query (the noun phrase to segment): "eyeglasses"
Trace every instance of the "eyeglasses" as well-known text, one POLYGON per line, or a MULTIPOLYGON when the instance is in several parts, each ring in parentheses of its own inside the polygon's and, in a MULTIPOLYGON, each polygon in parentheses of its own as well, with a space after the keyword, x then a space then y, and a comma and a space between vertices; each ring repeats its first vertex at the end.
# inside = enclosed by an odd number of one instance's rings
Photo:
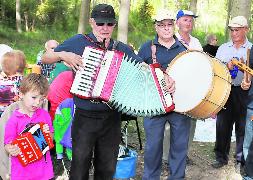
POLYGON ((171 27, 175 25, 173 23, 169 23, 167 24, 156 24, 158 27, 163 28, 163 29, 167 27, 171 27))
POLYGON ((115 23, 98 23, 96 22, 97 27, 98 26, 102 26, 106 25, 111 27, 115 25, 115 23))

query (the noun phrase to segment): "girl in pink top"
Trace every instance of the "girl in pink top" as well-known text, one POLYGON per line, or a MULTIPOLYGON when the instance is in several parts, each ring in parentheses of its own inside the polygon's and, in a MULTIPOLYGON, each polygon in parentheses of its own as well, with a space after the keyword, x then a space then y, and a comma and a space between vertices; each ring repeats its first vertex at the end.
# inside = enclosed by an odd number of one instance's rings
POLYGON ((52 122, 50 116, 44 109, 40 108, 47 94, 49 85, 45 77, 42 75, 32 73, 23 79, 20 86, 20 97, 21 99, 19 107, 12 115, 8 121, 5 128, 5 133, 4 142, 6 151, 11 155, 11 180, 48 180, 54 177, 53 171, 53 167, 49 151, 46 152, 45 157, 26 166, 22 166, 17 157, 21 150, 15 145, 11 144, 14 139, 25 129, 28 124, 33 123, 37 123, 42 122, 46 124, 43 127, 43 131, 49 132, 53 133, 52 122))

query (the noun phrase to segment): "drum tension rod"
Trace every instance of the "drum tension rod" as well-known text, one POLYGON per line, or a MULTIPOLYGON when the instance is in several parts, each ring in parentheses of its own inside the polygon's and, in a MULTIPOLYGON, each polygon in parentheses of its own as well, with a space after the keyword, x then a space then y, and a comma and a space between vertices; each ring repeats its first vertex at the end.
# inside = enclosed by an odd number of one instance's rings
POLYGON ((213 104, 218 107, 222 108, 223 109, 227 109, 223 106, 221 106, 217 104, 212 101, 211 101, 208 99, 204 98, 204 100, 209 102, 213 104))
POLYGON ((216 74, 213 75, 216 76, 224 80, 225 81, 226 81, 230 84, 232 84, 232 82, 227 80, 227 79, 224 78, 216 74))

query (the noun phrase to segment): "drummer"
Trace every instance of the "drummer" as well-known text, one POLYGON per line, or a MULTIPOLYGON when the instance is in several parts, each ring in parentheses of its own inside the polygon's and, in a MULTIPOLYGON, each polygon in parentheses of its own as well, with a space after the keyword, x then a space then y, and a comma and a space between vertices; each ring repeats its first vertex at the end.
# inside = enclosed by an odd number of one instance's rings
POLYGON ((217 52, 216 57, 226 64, 232 74, 232 86, 230 94, 227 102, 225 105, 226 109, 222 109, 217 115, 216 130, 216 137, 215 150, 216 159, 212 165, 215 168, 220 168, 227 164, 228 164, 228 158, 230 149, 231 137, 234 123, 235 124, 236 142, 236 158, 235 169, 239 174, 241 168, 244 164, 243 151, 243 146, 245 129, 246 115, 246 105, 248 97, 248 87, 241 86, 242 81, 244 76, 243 72, 236 70, 231 61, 234 57, 246 64, 247 58, 247 52, 251 47, 253 43, 249 42, 246 36, 249 30, 248 25, 247 19, 243 16, 237 16, 232 19, 229 23, 228 27, 230 34, 231 39, 229 42, 222 44, 219 48, 217 52))
MULTIPOLYGON (((160 179, 161 169, 162 165, 163 145, 164 133, 165 125, 168 121, 171 127, 170 132, 171 141, 170 142, 171 146, 168 158, 170 175, 169 179, 182 179, 185 177, 186 159, 188 148, 188 143, 190 127, 190 118, 184 115, 174 112, 163 115, 149 118, 144 118, 144 127, 146 138, 146 142, 144 156, 144 167, 143 180, 154 179, 160 179)), ((138 54, 145 62, 149 64, 157 62, 161 64, 163 68, 167 68, 169 63, 181 52, 185 51, 186 49, 178 40, 174 34, 175 22, 175 17, 174 13, 168 10, 161 9, 163 10, 159 10, 154 19, 154 26, 157 33, 153 40, 150 40, 142 45, 140 49, 138 54)))

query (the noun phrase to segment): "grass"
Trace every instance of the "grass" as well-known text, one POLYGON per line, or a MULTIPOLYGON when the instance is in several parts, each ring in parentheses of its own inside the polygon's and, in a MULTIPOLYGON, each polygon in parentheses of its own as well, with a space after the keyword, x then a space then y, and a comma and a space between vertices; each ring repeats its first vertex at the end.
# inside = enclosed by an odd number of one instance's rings
POLYGON ((44 45, 47 40, 51 39, 55 39, 60 42, 76 33, 72 32, 64 32, 58 31, 54 29, 48 28, 43 29, 45 30, 39 30, 32 32, 27 32, 17 33, 16 30, 5 26, 0 26, 0 40, 1 44, 6 44, 10 46, 14 49, 18 49, 23 51, 25 53, 26 57, 28 63, 32 64, 36 62, 36 59, 38 52, 44 49, 44 45))

